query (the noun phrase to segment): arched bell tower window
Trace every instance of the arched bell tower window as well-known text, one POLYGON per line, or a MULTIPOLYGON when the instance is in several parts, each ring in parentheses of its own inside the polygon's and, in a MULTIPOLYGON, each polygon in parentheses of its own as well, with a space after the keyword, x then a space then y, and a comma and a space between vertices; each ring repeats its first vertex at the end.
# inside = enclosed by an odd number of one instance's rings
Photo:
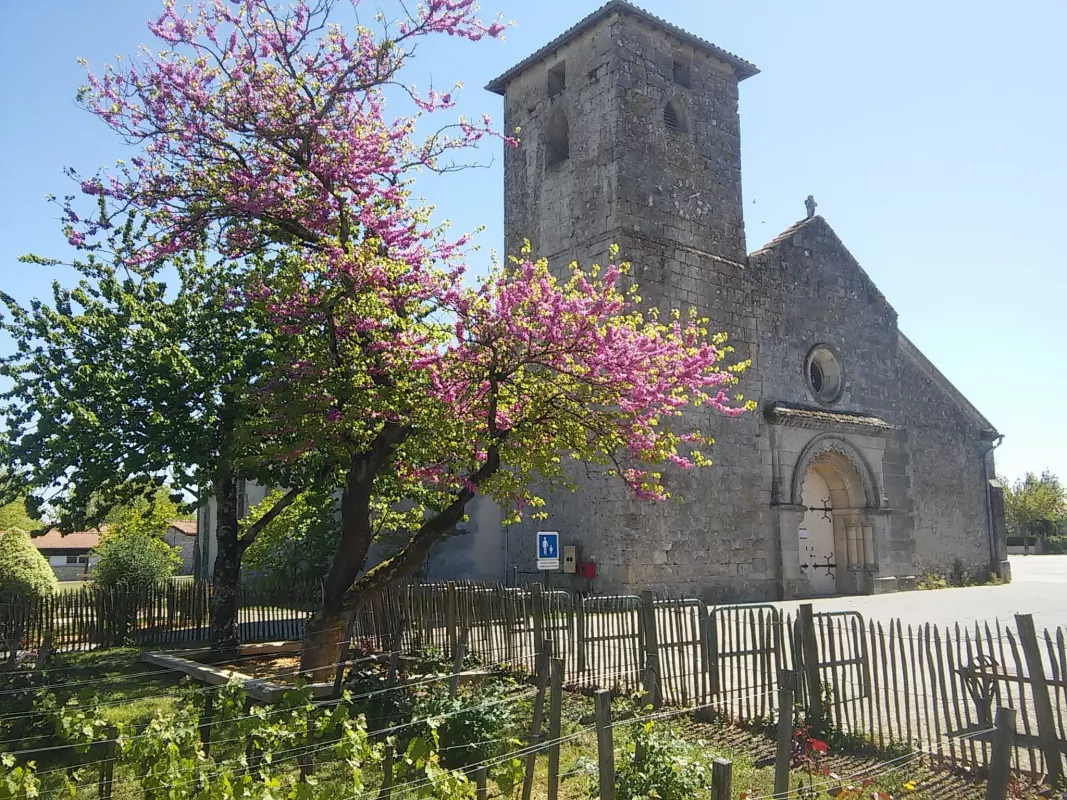
POLYGON ((663 118, 665 127, 670 131, 675 132, 686 132, 685 120, 684 113, 679 103, 672 99, 664 105, 663 118))
POLYGON ((545 154, 546 166, 551 167, 558 166, 569 158, 569 127, 567 118, 562 108, 557 107, 551 112, 546 132, 545 154))

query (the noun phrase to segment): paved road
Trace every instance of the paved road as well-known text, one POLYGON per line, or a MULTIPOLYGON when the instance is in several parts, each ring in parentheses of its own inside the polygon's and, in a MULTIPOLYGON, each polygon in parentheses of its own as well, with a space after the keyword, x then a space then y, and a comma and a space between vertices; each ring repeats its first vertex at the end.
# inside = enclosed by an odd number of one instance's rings
MULTIPOLYGON (((1013 580, 1009 585, 906 592, 875 596, 837 597, 812 600, 816 611, 854 610, 873 620, 900 619, 904 625, 928 623, 940 626, 1000 620, 1001 624, 1014 627, 1014 613, 1032 613, 1037 630, 1061 626, 1067 629, 1067 555, 1047 555, 1043 556, 1010 556, 1013 580)), ((780 608, 795 614, 799 601, 775 603, 780 608)))

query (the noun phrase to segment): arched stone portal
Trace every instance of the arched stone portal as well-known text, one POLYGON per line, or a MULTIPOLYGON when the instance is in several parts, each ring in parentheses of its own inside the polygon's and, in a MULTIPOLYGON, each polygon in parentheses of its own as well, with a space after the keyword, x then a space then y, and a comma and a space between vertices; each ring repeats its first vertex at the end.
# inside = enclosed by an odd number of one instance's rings
POLYGON ((801 485, 800 502, 804 511, 799 529, 801 568, 810 582, 812 595, 825 595, 841 593, 857 593, 864 590, 863 576, 875 562, 874 553, 873 528, 866 519, 867 499, 863 479, 849 458, 836 450, 826 450, 815 456, 808 465, 801 485))
POLYGON ((778 504, 785 596, 796 596, 869 593, 874 590, 880 529, 885 527, 886 511, 881 502, 877 478, 858 449, 847 438, 834 434, 823 434, 808 441, 793 463, 788 502, 778 504))

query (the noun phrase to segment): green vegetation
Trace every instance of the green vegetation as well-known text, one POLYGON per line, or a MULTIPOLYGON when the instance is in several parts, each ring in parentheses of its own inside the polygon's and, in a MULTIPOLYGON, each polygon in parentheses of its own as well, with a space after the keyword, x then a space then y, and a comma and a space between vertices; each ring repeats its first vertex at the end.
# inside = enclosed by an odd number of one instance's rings
POLYGON ((57 580, 48 562, 34 546, 29 536, 24 530, 15 529, 6 532, 0 538, 0 603, 9 603, 25 598, 51 595, 57 588, 57 580))
POLYGON ((34 529, 39 525, 38 521, 31 516, 27 510, 24 497, 20 497, 12 501, 0 506, 0 532, 18 529, 29 531, 34 529))
MULTIPOLYGON (((282 585, 303 584, 321 580, 327 573, 340 539, 340 525, 336 501, 331 491, 315 490, 301 495, 265 526, 245 552, 242 563, 248 572, 255 573, 267 584, 282 585)), ((242 533, 280 503, 284 493, 276 490, 253 507, 249 515, 242 522, 242 533)))
MULTIPOLYGON (((288 800, 377 795, 388 744, 396 747, 394 798, 474 798, 473 775, 462 770, 469 765, 489 762, 489 797, 516 797, 525 759, 507 756, 528 741, 532 688, 522 680, 493 677, 461 688, 457 699, 448 697, 445 662, 419 664, 427 676, 408 675, 418 683, 389 693, 398 700, 388 705, 381 703, 385 671, 380 664, 355 673, 343 703, 315 706, 307 690, 295 685, 280 703, 270 707, 248 699, 237 683, 211 689, 144 664, 135 648, 62 656, 39 680, 54 691, 38 690, 27 684, 28 672, 0 674, 0 691, 5 692, 5 711, 0 723, 0 749, 71 746, 5 757, 0 764, 0 798, 30 798, 58 793, 75 800, 96 800, 105 741, 116 738, 115 800, 167 799, 228 800, 271 797, 288 800), (203 749, 200 730, 207 696, 213 696, 210 752, 203 749), (301 761, 309 775, 301 778, 301 761)), ((617 797, 621 800, 707 798, 713 758, 725 758, 733 763, 734 797, 767 798, 772 794, 773 768, 764 765, 774 749, 773 739, 721 723, 699 723, 684 713, 651 723, 641 700, 619 697, 613 705, 617 797)), ((807 798, 870 798, 875 791, 894 797, 969 797, 961 780, 938 774, 936 787, 924 792, 933 774, 916 762, 893 770, 872 759, 848 753, 843 735, 820 738, 801 726, 794 747, 793 789, 809 788, 807 798)), ((560 800, 587 800, 597 792, 596 744, 592 697, 563 694, 560 800)), ((534 798, 546 796, 548 759, 540 752, 535 771, 534 798)))
POLYGON ((1056 534, 1058 525, 1067 515, 1067 493, 1057 476, 1046 469, 1038 476, 1031 472, 1014 482, 1003 480, 1005 520, 1009 530, 1022 537, 1051 536, 1056 534))
POLYGON ((175 573, 181 562, 179 549, 166 544, 163 540, 137 530, 121 530, 104 534, 100 543, 92 551, 100 558, 93 571, 93 580, 99 585, 108 589, 121 588, 137 592, 146 592, 161 581, 165 580, 175 573))

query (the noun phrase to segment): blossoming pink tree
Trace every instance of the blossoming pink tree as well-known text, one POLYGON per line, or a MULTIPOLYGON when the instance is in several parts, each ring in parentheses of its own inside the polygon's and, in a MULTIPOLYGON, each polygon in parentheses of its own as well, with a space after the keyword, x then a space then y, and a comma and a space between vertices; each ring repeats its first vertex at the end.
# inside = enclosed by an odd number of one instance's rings
MULTIPOLYGON (((130 207, 150 216, 153 234, 136 258, 147 262, 204 245, 253 265, 241 302, 262 304, 288 358, 259 390, 269 412, 259 433, 277 460, 313 459, 341 488, 341 540, 325 584, 325 604, 308 626, 304 668, 324 669, 335 661, 347 614, 367 597, 414 570, 464 516, 466 505, 478 494, 490 495, 517 517, 544 504, 531 488, 569 486, 569 461, 600 463, 649 501, 667 498, 655 465, 670 463, 685 469, 705 464, 706 436, 680 420, 685 406, 706 405, 728 417, 745 410, 728 392, 743 365, 725 366, 723 341, 694 316, 643 314, 624 264, 567 269, 561 277, 524 255, 496 268, 478 285, 463 283, 466 236, 451 240, 408 195, 412 169, 456 169, 455 153, 492 133, 488 119, 459 122, 417 139, 414 118, 385 115, 385 87, 395 85, 418 37, 441 33, 472 39, 500 36, 503 25, 477 21, 472 0, 434 0, 377 33, 361 26, 350 35, 328 21, 333 2, 304 0, 283 13, 264 0, 213 0, 182 17, 171 5, 151 28, 172 49, 143 57, 138 64, 90 78, 82 102, 143 151, 116 175, 85 180, 83 190, 99 198, 99 215, 85 221, 69 209, 68 237, 81 247, 130 207), (384 543, 386 557, 366 563, 373 543, 384 543)), ((421 116, 452 108, 454 96, 406 89, 421 116)))

